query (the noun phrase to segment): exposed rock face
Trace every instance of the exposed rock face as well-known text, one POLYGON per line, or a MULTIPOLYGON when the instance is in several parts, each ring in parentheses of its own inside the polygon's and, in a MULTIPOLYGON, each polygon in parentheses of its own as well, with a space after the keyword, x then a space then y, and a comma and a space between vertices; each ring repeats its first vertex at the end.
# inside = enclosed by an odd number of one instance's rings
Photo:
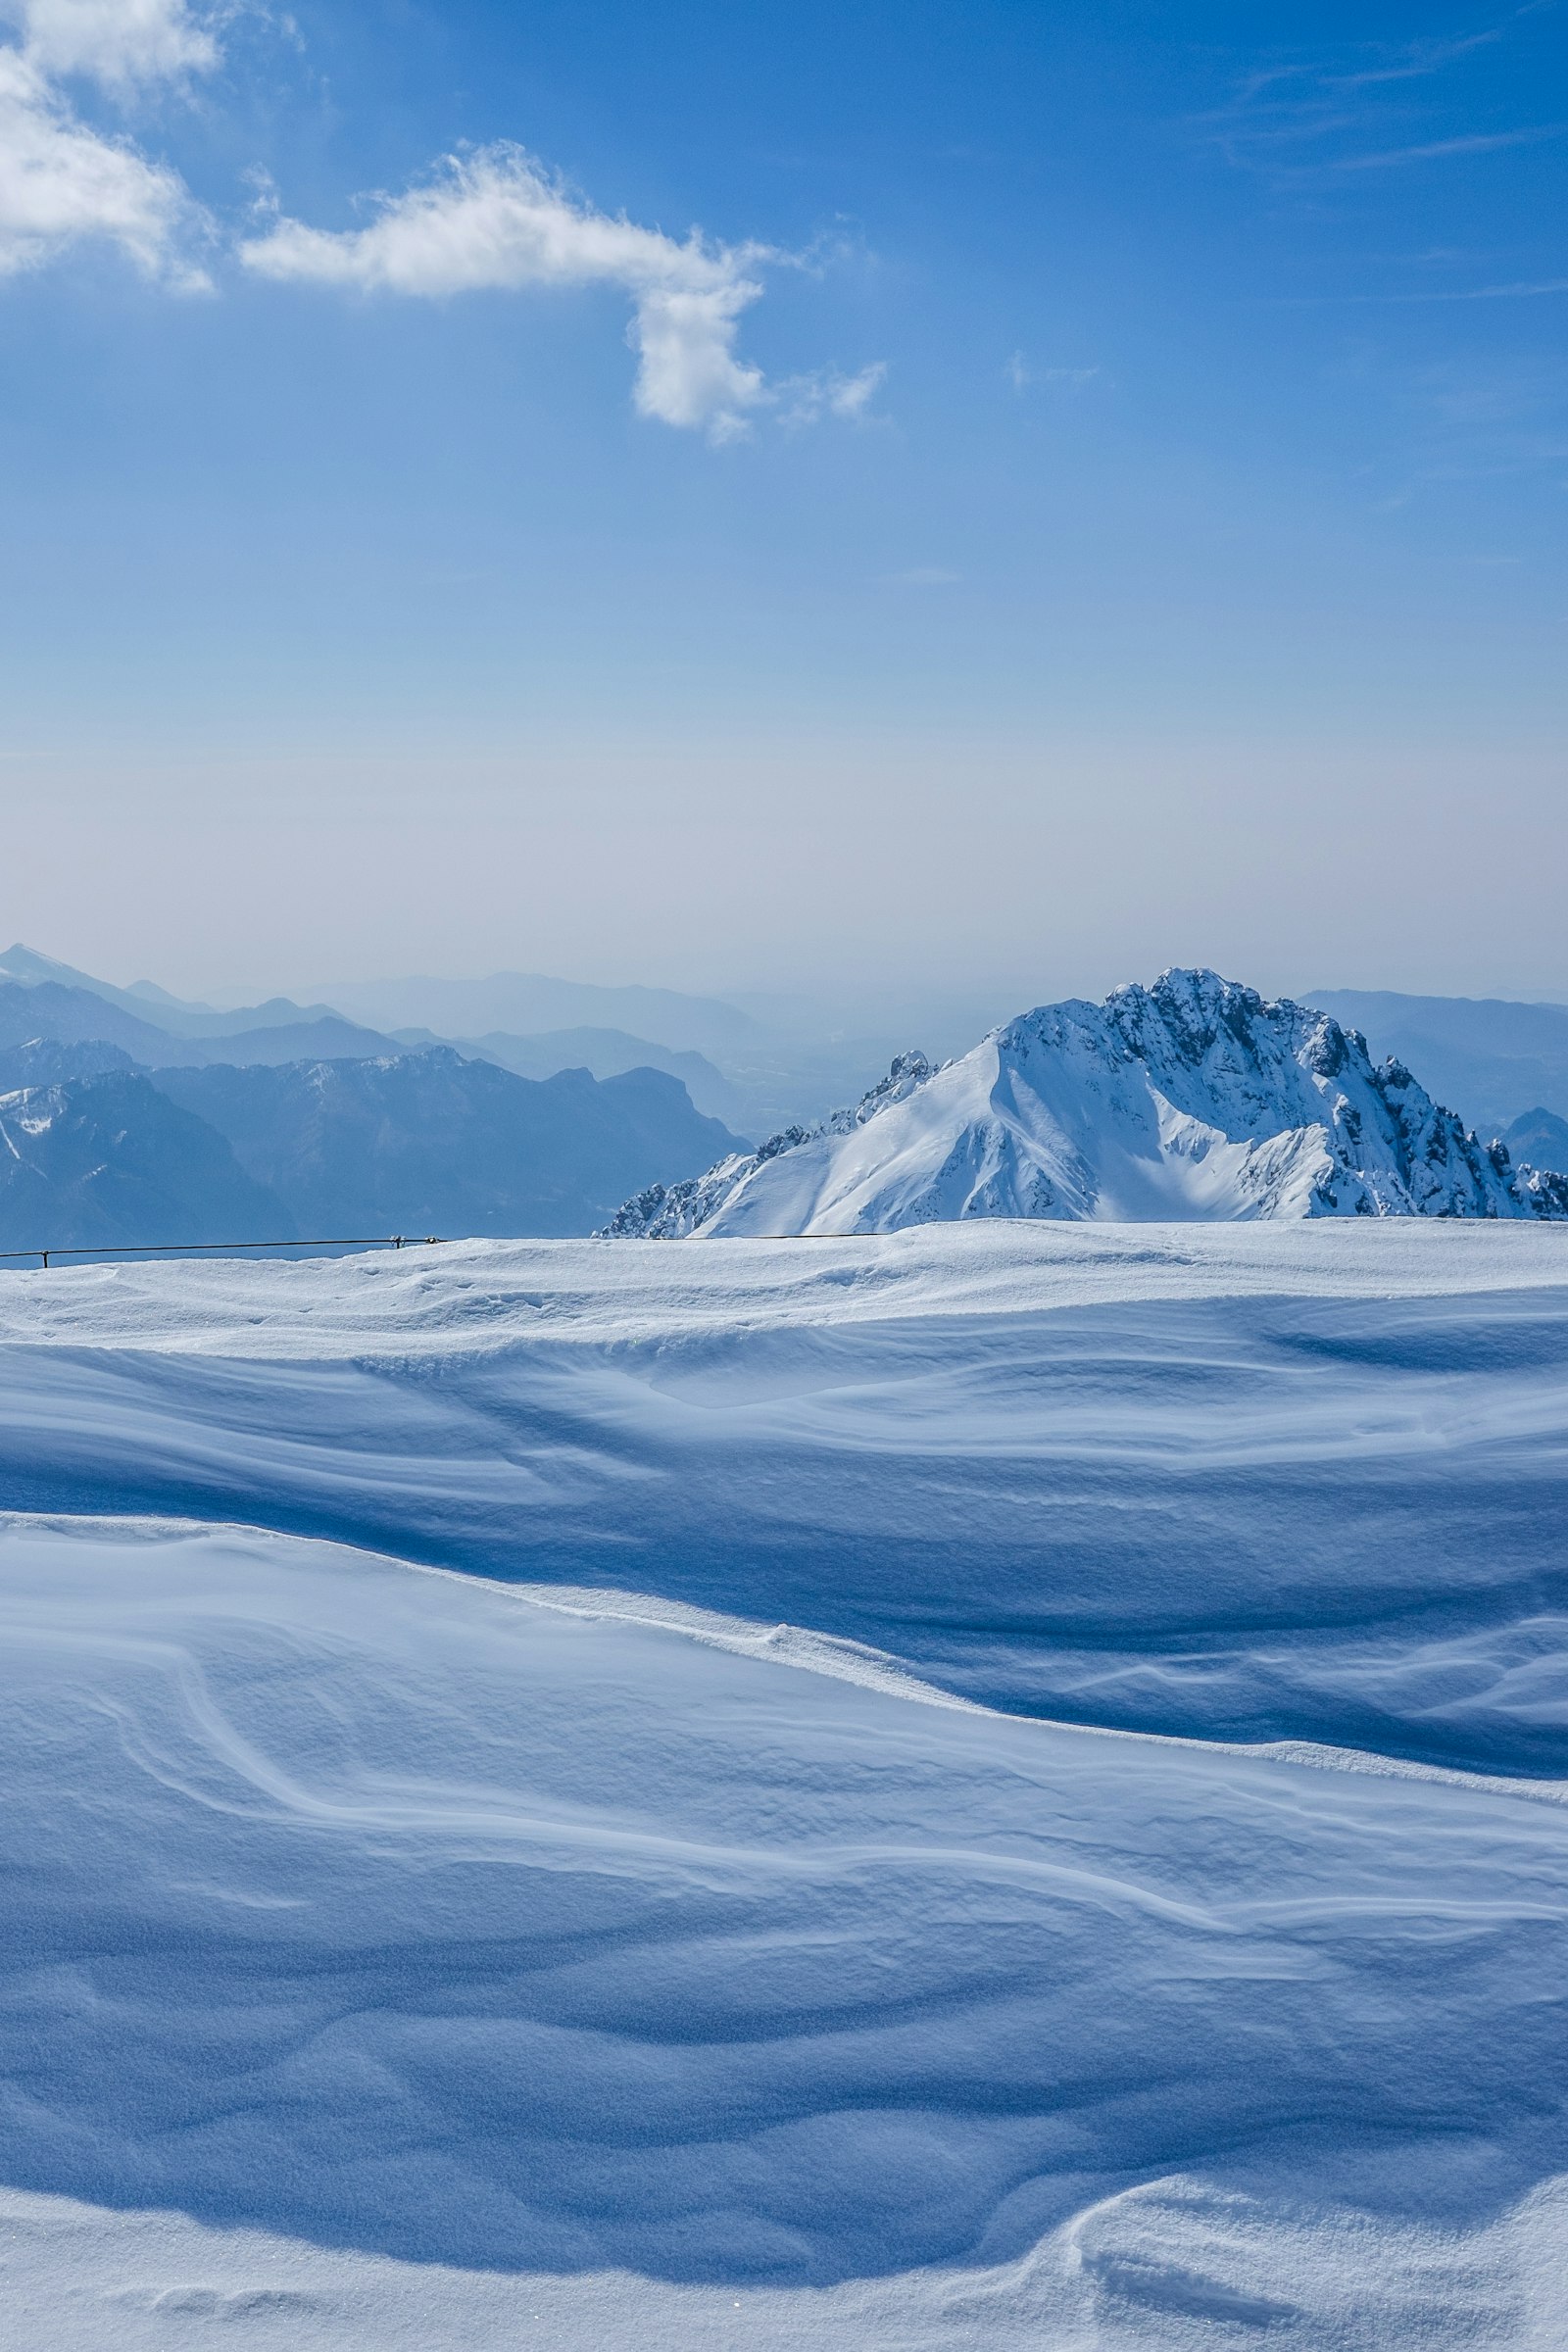
POLYGON ((1209 971, 1171 970, 1151 988, 1123 987, 1098 1005, 1078 999, 1027 1012, 941 1069, 907 1054, 860 1103, 809 1130, 792 1129, 684 1184, 651 1188, 623 1205, 607 1233, 649 1236, 880 1233, 921 1223, 982 1217, 1106 1221, 1285 1219, 1345 1215, 1521 1218, 1568 1216, 1568 1179, 1515 1165, 1501 1144, 1484 1145, 1394 1059, 1375 1067, 1360 1034, 1292 1001, 1271 1002, 1209 971))

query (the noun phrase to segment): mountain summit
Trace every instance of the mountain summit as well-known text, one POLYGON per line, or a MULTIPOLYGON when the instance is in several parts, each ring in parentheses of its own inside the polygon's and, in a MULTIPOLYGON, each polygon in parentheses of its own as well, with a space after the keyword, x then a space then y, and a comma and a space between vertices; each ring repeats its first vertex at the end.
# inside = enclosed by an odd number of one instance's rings
POLYGON ((624 1204, 606 1233, 653 1238, 873 1233, 939 1221, 995 1217, 1097 1221, 1224 1221, 1336 1216, 1568 1217, 1568 1179, 1514 1166, 1504 1146, 1483 1144, 1393 1058, 1375 1066, 1362 1037, 1322 1011, 1262 996, 1209 971, 1171 969, 1151 988, 1124 986, 1099 1005, 1078 999, 1025 1012, 940 1069, 908 1054, 859 1104, 809 1129, 794 1128, 686 1183, 652 1189, 624 1204))

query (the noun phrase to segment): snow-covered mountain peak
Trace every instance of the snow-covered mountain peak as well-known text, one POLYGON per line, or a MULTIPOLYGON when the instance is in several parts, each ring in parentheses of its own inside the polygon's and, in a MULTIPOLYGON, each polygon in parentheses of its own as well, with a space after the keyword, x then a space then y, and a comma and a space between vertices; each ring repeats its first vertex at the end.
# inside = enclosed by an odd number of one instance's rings
POLYGON ((1150 987, 1126 985, 1098 1005, 1080 999, 1035 1008, 995 1030, 967 1054, 939 1068, 908 1053, 859 1103, 808 1129, 792 1128, 684 1185, 653 1189, 626 1204, 607 1231, 618 1235, 873 1233, 951 1218, 1012 1217, 1108 1221, 1299 1218, 1328 1215, 1568 1216, 1568 1182, 1515 1167, 1501 1145, 1484 1146, 1394 1060, 1374 1067, 1363 1039, 1321 1010, 1264 997, 1209 970, 1171 969, 1150 987))

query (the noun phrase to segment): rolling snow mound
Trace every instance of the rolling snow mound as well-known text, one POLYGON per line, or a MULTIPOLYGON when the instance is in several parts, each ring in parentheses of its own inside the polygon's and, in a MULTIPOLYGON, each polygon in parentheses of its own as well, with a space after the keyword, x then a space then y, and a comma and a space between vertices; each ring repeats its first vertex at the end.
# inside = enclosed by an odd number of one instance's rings
POLYGON ((940 1069, 909 1053, 860 1103, 808 1130, 793 1128, 685 1183, 653 1187, 625 1203, 606 1231, 609 1237, 865 1235, 949 1220, 996 1217, 1097 1222, 1291 1220, 1328 1216, 1568 1217, 1568 1179, 1514 1165, 1501 1143, 1484 1144, 1394 1059, 1374 1065, 1363 1038, 1326 1014, 1199 970, 1169 970, 1152 988, 1122 987, 1098 1005, 1077 999, 1028 1011, 940 1069))
POLYGON ((54 1268, 0 1278, 0 2304, 28 2352, 1558 2352, 1568 2337, 1568 1224, 1414 1218, 1129 1227, 974 1221, 863 1240, 469 1244, 358 1259, 54 1268))

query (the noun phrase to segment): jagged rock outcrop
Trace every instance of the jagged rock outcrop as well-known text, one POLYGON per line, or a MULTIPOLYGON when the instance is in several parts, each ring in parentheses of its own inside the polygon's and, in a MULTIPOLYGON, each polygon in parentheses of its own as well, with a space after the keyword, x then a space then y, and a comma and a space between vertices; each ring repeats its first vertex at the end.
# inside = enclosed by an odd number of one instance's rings
POLYGON ((992 1033, 967 1055, 935 1069, 919 1054, 906 1054, 859 1104, 808 1130, 793 1128, 683 1184, 653 1187, 625 1203, 605 1231, 612 1236, 850 1234, 982 1217, 1102 1221, 1289 1219, 1344 1215, 1521 1218, 1568 1216, 1568 1179, 1514 1164, 1501 1143, 1483 1143, 1394 1059, 1374 1066, 1363 1038, 1319 1010, 1262 996, 1206 970, 1171 970, 1150 988, 1124 987, 1097 1005, 1078 999, 1033 1010, 992 1033))

